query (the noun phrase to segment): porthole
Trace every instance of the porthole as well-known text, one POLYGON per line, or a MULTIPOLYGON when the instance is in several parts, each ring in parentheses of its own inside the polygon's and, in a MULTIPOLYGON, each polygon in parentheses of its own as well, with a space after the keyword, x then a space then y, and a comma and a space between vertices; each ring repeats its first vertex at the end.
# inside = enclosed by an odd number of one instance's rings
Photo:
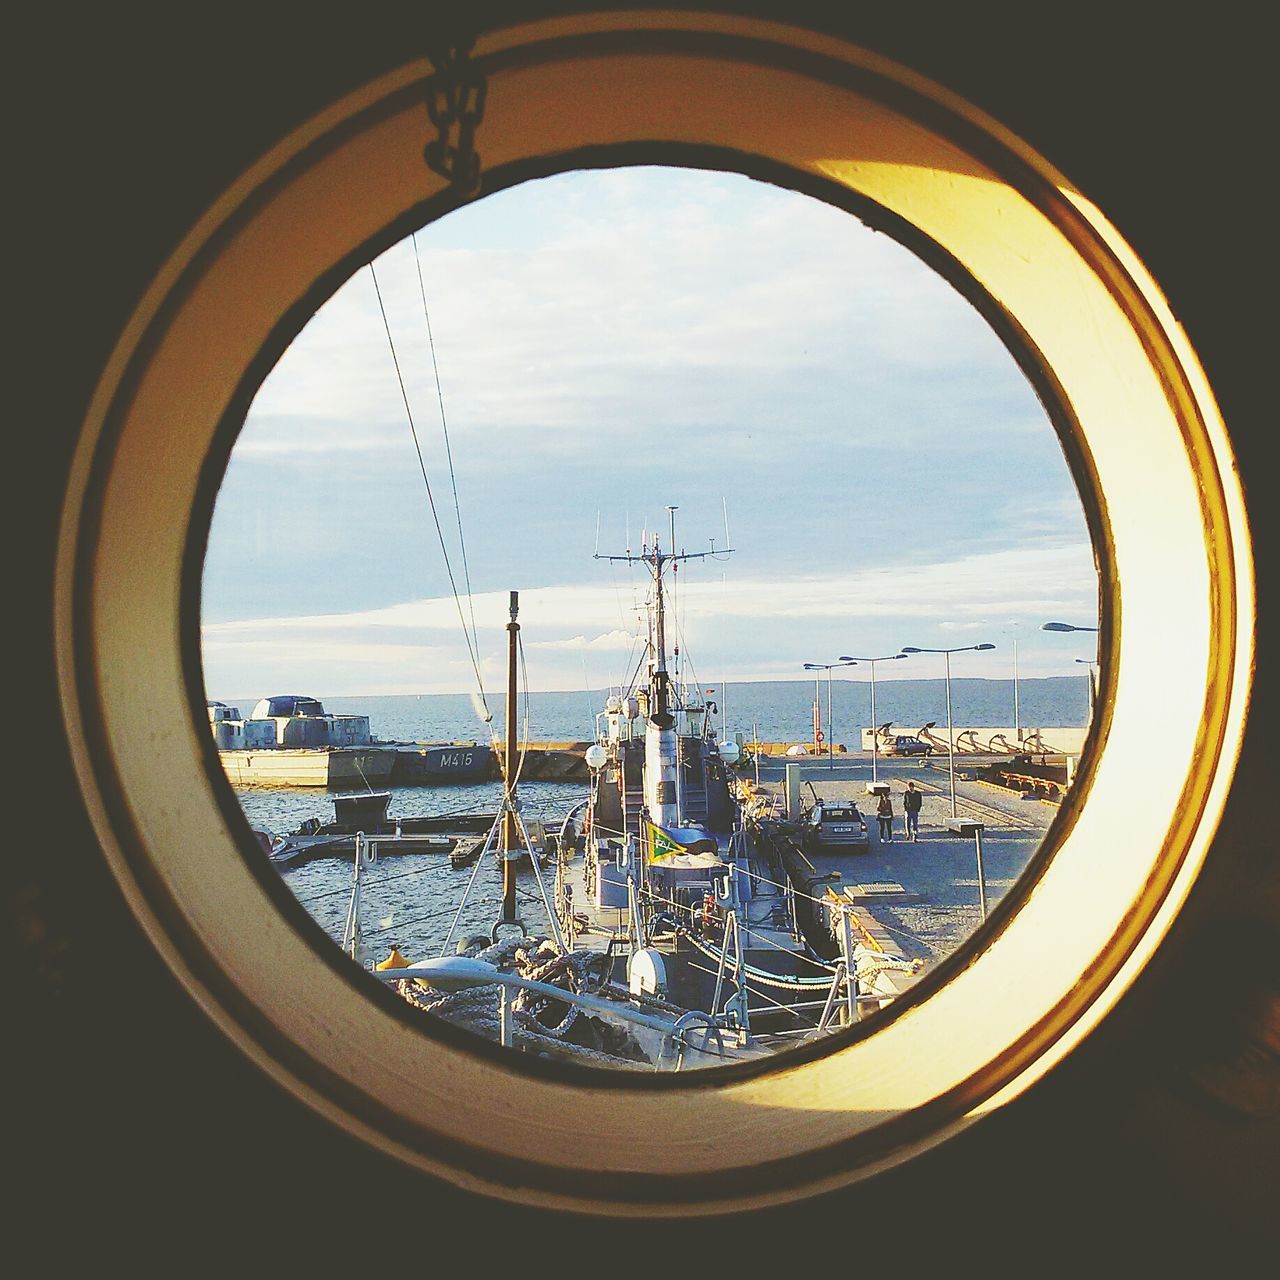
POLYGON ((796 1198, 867 1175, 942 1139, 1028 1086, 1091 1030, 1154 954, 1194 881, 1225 797, 1247 700, 1253 610, 1248 535, 1225 434, 1193 354, 1153 283, 1096 209, 1045 162, 974 109, 910 73, 835 40, 775 25, 690 15, 599 15, 518 26, 482 38, 473 55, 489 89, 480 142, 486 181, 499 186, 572 167, 648 160, 727 168, 779 181, 879 219, 985 305, 1050 406, 1085 497, 1103 573, 1104 715, 1050 860, 1012 915, 940 983, 875 1033, 830 1054, 716 1082, 608 1080, 606 1088, 566 1074, 520 1072, 465 1045, 421 1033, 300 928, 238 838, 245 831, 214 771, 203 716, 191 584, 198 574, 196 527, 250 396, 283 342, 352 267, 457 199, 423 164, 425 63, 413 63, 349 96, 283 142, 211 209, 153 285, 109 366, 86 424, 65 515, 58 584, 59 667, 79 775, 114 873, 159 951, 221 1028, 269 1073, 333 1120, 405 1160, 491 1194, 598 1212, 702 1212, 796 1198), (1145 806, 1127 802, 1140 772, 1145 806))
MULTIPOLYGON (((577 954, 554 981, 625 988, 635 933, 622 880, 631 870, 665 988, 650 1015, 715 1014, 722 1032, 673 1050, 652 1024, 523 1003, 510 1030, 516 1051, 603 1069, 672 1071, 761 1064, 764 1055, 836 1043, 851 1018, 840 961, 853 951, 859 1034, 1010 899, 1052 824, 1095 699, 1070 650, 1092 654, 1094 638, 1037 635, 1043 617, 1095 618, 1099 584, 1082 506, 1054 429, 1017 361, 967 299, 904 247, 839 207, 740 175, 682 166, 588 169, 518 184, 446 214, 355 272, 294 337, 252 401, 222 478, 206 545, 200 603, 203 676, 220 757, 242 809, 287 885, 333 942, 365 966, 482 953, 531 973, 557 930, 577 954), (664 823, 701 852, 650 870, 635 786, 650 741, 636 713, 651 681, 654 576, 632 536, 689 554, 663 563, 665 652, 685 767, 664 823), (519 861, 512 908, 533 936, 492 950, 504 879, 496 857, 479 853, 495 829, 504 739, 509 589, 519 584, 518 740, 600 741, 605 773, 535 748, 521 770, 520 807, 541 859, 519 861), (924 845, 904 841, 907 794, 921 801, 924 845), (352 885, 359 825, 378 852, 352 885), (320 738, 369 742, 330 754, 303 746, 320 738), (325 695, 325 702, 258 695, 295 686, 325 695), (806 659, 851 648, 865 656, 805 668, 806 659), (898 655, 906 639, 953 653, 898 655), (983 820, 982 846, 951 827, 983 820), (720 880, 728 858, 737 864, 738 897, 720 880), (877 819, 877 782, 890 789, 888 819, 877 819), (642 857, 622 866, 624 830, 642 857), (944 745, 953 709, 959 752, 944 745)), ((434 990, 394 983, 419 1008, 492 1040, 502 1027, 494 989, 434 990)))

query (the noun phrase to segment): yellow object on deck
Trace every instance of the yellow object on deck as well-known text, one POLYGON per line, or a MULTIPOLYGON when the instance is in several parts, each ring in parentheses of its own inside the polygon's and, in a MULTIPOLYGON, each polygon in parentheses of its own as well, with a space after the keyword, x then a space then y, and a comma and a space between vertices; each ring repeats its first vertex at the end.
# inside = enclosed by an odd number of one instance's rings
POLYGON ((384 971, 399 968, 408 967, 411 962, 398 951, 394 946, 387 958, 377 964, 375 968, 380 971, 384 971))

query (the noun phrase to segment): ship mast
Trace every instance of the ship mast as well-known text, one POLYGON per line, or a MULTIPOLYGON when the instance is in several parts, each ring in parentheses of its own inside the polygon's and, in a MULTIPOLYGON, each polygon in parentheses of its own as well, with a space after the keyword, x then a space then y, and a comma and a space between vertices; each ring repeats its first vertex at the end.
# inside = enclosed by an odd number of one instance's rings
POLYGON ((517 662, 520 627, 518 621, 518 592, 512 590, 509 599, 510 620, 508 624, 508 677, 505 719, 506 741, 504 772, 505 783, 502 838, 503 899, 501 923, 516 922, 516 866, 524 851, 520 838, 517 815, 516 779, 518 771, 517 682, 517 662))
POLYGON ((701 559, 731 553, 731 547, 691 553, 676 550, 675 531, 675 506, 668 506, 670 521, 670 551, 663 552, 657 533, 651 546, 643 542, 640 554, 596 555, 596 559, 646 564, 653 577, 654 588, 650 614, 649 692, 645 739, 644 797, 648 818, 659 827, 674 827, 681 819, 675 699, 667 666, 664 574, 667 568, 686 560, 701 559))

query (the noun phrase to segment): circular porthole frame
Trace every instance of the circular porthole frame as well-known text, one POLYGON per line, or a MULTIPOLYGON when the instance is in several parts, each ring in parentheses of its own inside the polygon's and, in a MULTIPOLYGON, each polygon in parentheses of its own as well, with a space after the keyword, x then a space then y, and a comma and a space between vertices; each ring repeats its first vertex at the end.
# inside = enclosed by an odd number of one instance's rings
POLYGON ((661 1078, 526 1070, 451 1035, 428 1034, 289 909, 273 873, 249 847, 199 714, 198 616, 192 613, 212 492, 250 398, 283 346, 351 270, 458 199, 424 166, 426 61, 416 61, 355 91, 283 140, 212 207, 153 281, 110 359, 83 427, 64 510, 55 595, 59 679, 77 773, 110 868, 158 953, 220 1028, 265 1071, 329 1119, 406 1162, 471 1189, 525 1203, 606 1214, 685 1214, 735 1210, 817 1194, 905 1160, 1025 1090, 1095 1028, 1158 950, 1202 866, 1230 784, 1249 699, 1254 607, 1249 531, 1226 432, 1195 355, 1155 284, 1103 215, 1044 159, 972 106, 913 72, 842 41, 785 25, 704 13, 647 11, 578 15, 507 27, 480 37, 471 57, 489 84, 478 148, 494 185, 586 164, 658 162, 722 164, 842 203, 892 231, 953 278, 1005 337, 1044 398, 1081 489, 1102 575, 1103 708, 1079 782, 1017 899, 891 1018, 826 1053, 788 1055, 755 1072, 661 1078))

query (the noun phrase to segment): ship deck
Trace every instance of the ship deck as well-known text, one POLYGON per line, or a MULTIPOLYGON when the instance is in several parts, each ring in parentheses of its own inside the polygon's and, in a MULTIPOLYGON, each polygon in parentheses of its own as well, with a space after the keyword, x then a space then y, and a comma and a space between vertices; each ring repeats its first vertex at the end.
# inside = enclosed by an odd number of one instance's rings
MULTIPOLYGON (((826 990, 787 988, 787 978, 830 979, 829 969, 810 958, 801 933, 790 912, 783 871, 766 872, 753 857, 753 879, 758 894, 741 912, 741 958, 745 965, 777 976, 778 986, 746 978, 753 1030, 802 1030, 816 1022, 816 1010, 795 1011, 790 1006, 825 999, 826 990)), ((716 999, 724 931, 679 929, 660 926, 647 937, 648 948, 661 956, 666 972, 666 998, 681 1009, 710 1012, 716 999)), ((606 953, 612 948, 615 958, 611 973, 614 982, 627 987, 627 943, 631 929, 631 912, 625 907, 597 906, 586 880, 586 857, 580 852, 563 864, 562 874, 571 892, 576 921, 571 942, 575 949, 606 953)), ((736 951, 730 947, 719 999, 720 1007, 736 989, 733 974, 736 951)))

